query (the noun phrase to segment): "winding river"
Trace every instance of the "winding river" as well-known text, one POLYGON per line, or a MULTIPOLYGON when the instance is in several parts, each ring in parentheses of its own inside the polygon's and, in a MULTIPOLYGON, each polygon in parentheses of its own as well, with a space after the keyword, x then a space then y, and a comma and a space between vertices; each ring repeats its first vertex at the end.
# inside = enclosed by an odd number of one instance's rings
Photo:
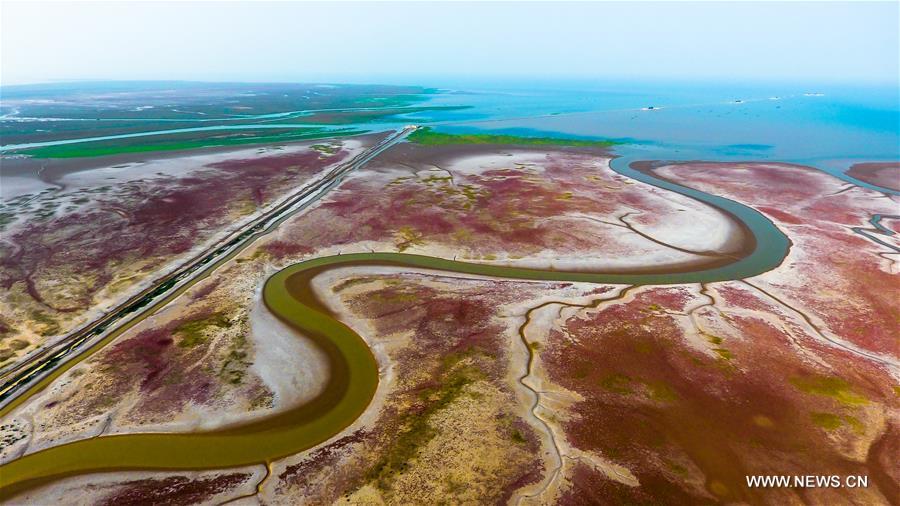
POLYGON ((744 254, 718 265, 692 271, 667 272, 658 267, 632 273, 541 270, 463 262, 411 254, 391 253, 359 253, 316 258, 292 265, 273 275, 265 284, 263 295, 267 307, 282 320, 313 341, 327 356, 331 373, 324 390, 311 401, 282 413, 227 428, 201 433, 161 433, 100 436, 53 447, 23 456, 0 467, 0 500, 6 500, 24 491, 67 476, 106 471, 215 469, 265 463, 297 453, 326 441, 354 422, 367 408, 375 393, 378 382, 378 364, 364 339, 337 318, 318 298, 311 286, 311 279, 328 270, 349 267, 382 267, 427 269, 435 272, 532 281, 566 281, 610 284, 655 285, 714 282, 752 277, 777 267, 788 253, 790 242, 773 223, 751 208, 730 200, 691 189, 657 177, 649 170, 638 170, 631 157, 614 158, 613 169, 622 175, 689 197, 718 209, 740 224, 746 245, 744 254))

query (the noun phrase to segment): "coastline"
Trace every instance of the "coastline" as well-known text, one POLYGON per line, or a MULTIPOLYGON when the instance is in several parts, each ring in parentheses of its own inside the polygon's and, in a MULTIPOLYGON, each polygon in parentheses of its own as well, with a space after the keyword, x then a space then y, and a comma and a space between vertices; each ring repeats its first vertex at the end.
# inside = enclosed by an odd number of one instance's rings
POLYGON ((854 164, 845 174, 870 184, 890 189, 896 191, 900 191, 900 162, 867 162, 854 164))

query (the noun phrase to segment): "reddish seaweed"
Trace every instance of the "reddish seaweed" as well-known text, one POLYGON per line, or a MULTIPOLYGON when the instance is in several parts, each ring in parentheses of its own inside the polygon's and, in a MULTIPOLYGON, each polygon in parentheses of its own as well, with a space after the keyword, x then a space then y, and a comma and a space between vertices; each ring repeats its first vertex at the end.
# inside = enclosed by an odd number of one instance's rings
POLYGON ((224 227, 232 224, 234 217, 265 204, 347 155, 345 151, 324 159, 315 150, 299 153, 226 161, 199 168, 188 176, 148 179, 125 183, 104 194, 97 195, 92 203, 65 214, 43 220, 31 220, 5 237, 16 249, 0 249, 0 287, 10 291, 17 283, 37 303, 54 312, 80 312, 94 306, 96 295, 110 284, 118 272, 128 272, 125 266, 139 265, 143 272, 153 272, 166 262, 211 238, 224 227), (59 279, 68 281, 59 285, 59 279))
MULTIPOLYGON (((630 302, 613 304, 594 313, 570 319, 560 331, 554 331, 541 357, 551 379, 586 398, 572 408, 576 416, 563 424, 568 439, 579 449, 592 452, 628 468, 640 482, 638 489, 621 485, 587 467, 578 468, 572 477, 573 487, 562 502, 579 505, 592 500, 643 503, 737 501, 775 504, 803 491, 749 489, 743 477, 756 474, 797 475, 813 474, 866 475, 878 471, 847 455, 850 449, 869 440, 880 425, 868 421, 878 404, 895 405, 890 379, 882 371, 853 355, 829 347, 809 335, 801 343, 827 361, 828 367, 814 365, 798 356, 791 337, 762 318, 730 315, 726 318, 741 339, 710 336, 709 354, 690 347, 676 316, 663 312, 680 308, 668 306, 666 289, 647 289, 630 302), (660 310, 648 312, 647 303, 657 305, 660 310)), ((727 313, 731 304, 758 308, 765 314, 781 314, 765 303, 746 304, 753 293, 731 289, 719 308, 727 313)), ((858 491, 829 489, 826 502, 850 500, 858 491)))
POLYGON ((887 250, 853 231, 853 227, 866 227, 875 213, 889 214, 897 208, 866 190, 843 191, 843 183, 826 174, 805 167, 781 164, 692 163, 665 168, 666 175, 707 192, 732 198, 755 207, 766 214, 785 230, 801 254, 796 251, 789 256, 780 276, 763 276, 762 282, 769 292, 823 322, 832 333, 865 349, 900 356, 900 341, 897 330, 900 319, 900 286, 891 272, 882 265, 877 253, 887 250), (765 191, 769 188, 778 188, 777 192, 765 191))
POLYGON ((183 476, 176 476, 164 478, 151 478, 124 482, 119 489, 103 498, 99 504, 106 506, 147 506, 163 504, 174 506, 198 504, 207 501, 214 496, 233 489, 243 484, 251 477, 247 473, 232 473, 219 476, 206 478, 191 478, 183 476))

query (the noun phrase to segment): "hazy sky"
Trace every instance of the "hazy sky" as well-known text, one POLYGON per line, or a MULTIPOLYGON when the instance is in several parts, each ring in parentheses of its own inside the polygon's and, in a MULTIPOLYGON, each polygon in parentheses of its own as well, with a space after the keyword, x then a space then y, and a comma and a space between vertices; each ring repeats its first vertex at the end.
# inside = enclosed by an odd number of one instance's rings
POLYGON ((527 76, 553 80, 564 77, 799 80, 804 81, 897 82, 900 3, 892 1, 877 3, 725 3, 574 3, 506 2, 492 3, 264 2, 134 3, 56 3, 3 1, 0 8, 0 82, 5 84, 56 79, 146 79, 413 82, 422 77, 527 76))

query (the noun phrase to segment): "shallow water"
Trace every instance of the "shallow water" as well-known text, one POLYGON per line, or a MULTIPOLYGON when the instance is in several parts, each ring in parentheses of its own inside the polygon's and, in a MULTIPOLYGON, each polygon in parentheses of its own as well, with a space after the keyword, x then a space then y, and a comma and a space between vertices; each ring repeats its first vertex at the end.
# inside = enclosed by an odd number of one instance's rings
MULTIPOLYGON (((604 84, 569 82, 526 84, 465 82, 457 88, 444 88, 419 106, 469 106, 461 110, 422 111, 396 117, 390 122, 354 123, 331 127, 356 128, 378 131, 396 128, 409 123, 431 124, 451 132, 491 131, 512 134, 616 139, 624 143, 614 148, 617 154, 636 159, 743 161, 781 161, 813 166, 853 183, 894 194, 899 192, 874 187, 843 174, 857 161, 900 161, 900 91, 892 87, 856 87, 829 85, 811 88, 788 84, 724 85, 677 83, 610 83, 604 84)), ((250 123, 241 125, 214 126, 180 129, 176 132, 319 126, 329 128, 324 125, 250 123)), ((0 152, 16 148, 87 142, 86 138, 0 147, 0 152)), ((173 133, 173 129, 99 137, 94 140, 137 137, 173 133)))
POLYGON ((474 132, 486 130, 511 134, 608 138, 624 141, 614 152, 635 159, 746 161, 778 161, 810 165, 866 187, 873 187, 843 174, 854 162, 900 160, 900 99, 896 88, 866 88, 832 87, 805 89, 793 86, 719 87, 696 88, 682 85, 631 88, 622 86, 600 90, 582 90, 523 92, 505 90, 481 91, 475 94, 449 93, 436 97, 432 102, 443 105, 469 103, 473 109, 415 115, 416 118, 437 120, 441 129, 453 132, 474 132))

